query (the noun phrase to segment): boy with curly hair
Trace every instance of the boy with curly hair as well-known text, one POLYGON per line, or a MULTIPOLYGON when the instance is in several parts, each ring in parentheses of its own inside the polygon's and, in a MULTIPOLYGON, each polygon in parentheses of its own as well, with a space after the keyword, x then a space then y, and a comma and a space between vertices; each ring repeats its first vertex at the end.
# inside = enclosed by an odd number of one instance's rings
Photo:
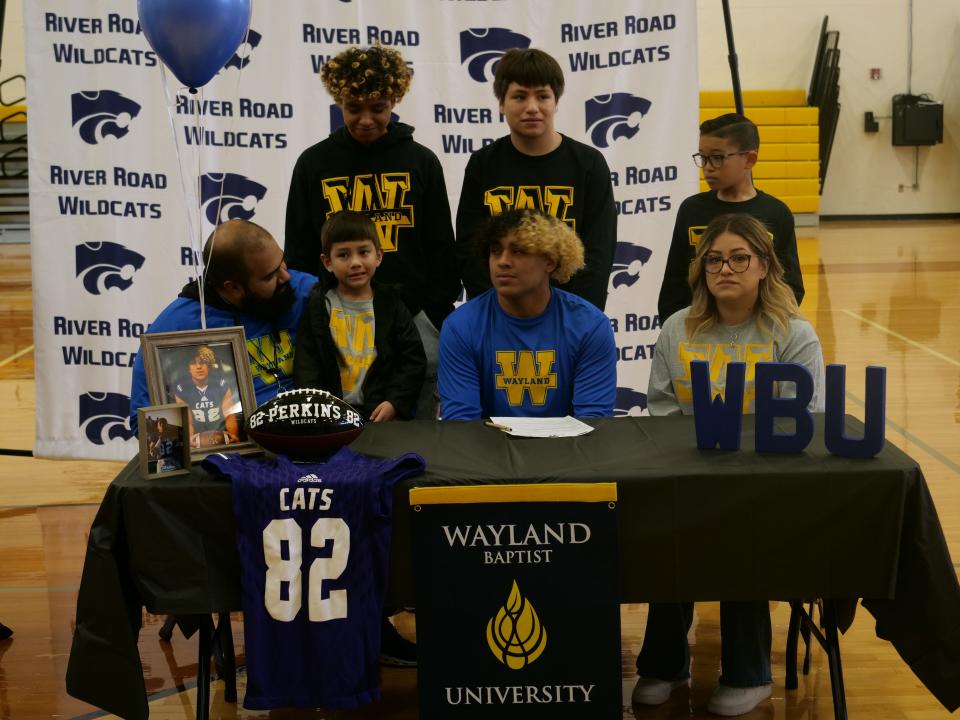
POLYGON ((450 316, 441 333, 439 383, 443 420, 467 420, 493 416, 562 416, 592 417, 612 415, 616 391, 617 352, 609 319, 589 301, 550 284, 565 283, 584 266, 584 248, 576 233, 561 221, 533 210, 512 210, 489 218, 476 233, 476 252, 486 259, 493 287, 463 305, 450 316))
POLYGON ((409 89, 413 74, 398 51, 377 45, 365 48, 349 47, 327 62, 321 70, 321 81, 343 114, 344 126, 302 153, 293 170, 286 212, 285 257, 290 268, 318 274, 329 282, 330 276, 321 266, 320 235, 325 223, 334 213, 347 210, 365 214, 375 223, 384 257, 376 275, 381 284, 395 286, 416 324, 428 359, 427 378, 417 406, 417 417, 433 416, 438 331, 461 291, 454 256, 454 236, 442 167, 435 153, 413 140, 413 128, 393 118, 391 113, 409 89))

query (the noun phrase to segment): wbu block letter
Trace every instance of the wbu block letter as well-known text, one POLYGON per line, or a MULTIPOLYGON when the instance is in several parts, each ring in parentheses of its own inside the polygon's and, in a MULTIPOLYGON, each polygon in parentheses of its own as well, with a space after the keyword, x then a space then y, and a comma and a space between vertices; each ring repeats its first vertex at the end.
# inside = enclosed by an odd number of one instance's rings
MULTIPOLYGON (((774 363, 762 362, 755 365, 755 448, 758 452, 801 453, 812 440, 814 429, 813 417, 808 408, 814 393, 814 380, 808 369, 796 363, 774 363), (773 423, 776 418, 792 418, 795 422, 794 433, 778 433, 773 423), (784 382, 796 388, 791 395, 775 396, 775 388, 784 382)), ((864 432, 862 439, 845 436, 845 365, 829 365, 826 369, 824 441, 827 450, 836 455, 855 458, 871 458, 883 449, 885 440, 885 368, 871 366, 866 369, 864 432)), ((701 449, 740 449, 745 370, 745 364, 741 362, 728 363, 724 396, 711 397, 712 387, 708 362, 694 361, 690 363, 697 445, 701 449)))

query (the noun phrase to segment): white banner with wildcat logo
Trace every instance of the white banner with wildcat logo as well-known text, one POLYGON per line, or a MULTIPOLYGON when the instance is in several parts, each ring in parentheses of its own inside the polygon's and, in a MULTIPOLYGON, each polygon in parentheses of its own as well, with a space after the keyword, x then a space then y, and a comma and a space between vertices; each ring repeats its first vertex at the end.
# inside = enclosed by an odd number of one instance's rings
POLYGON ((655 303, 678 204, 697 189, 697 172, 689 158, 697 143, 698 104, 695 1, 691 0, 624 0, 615 4, 559 0, 352 0, 255 1, 248 41, 199 95, 189 96, 169 74, 169 103, 158 60, 138 28, 135 4, 127 0, 34 0, 25 6, 29 99, 30 197, 37 388, 37 456, 128 459, 138 448, 128 423, 130 369, 142 331, 194 273, 194 252, 219 218, 252 218, 282 241, 286 199, 292 168, 300 152, 343 123, 316 75, 324 61, 346 47, 379 42, 399 49, 416 73, 410 91, 394 112, 416 130, 415 138, 435 151, 443 164, 452 208, 456 209, 468 153, 508 132, 491 89, 496 60, 510 47, 539 47, 557 57, 567 78, 555 125, 562 133, 600 149, 610 165, 618 212, 618 241, 607 306, 619 349, 617 415, 645 412, 648 368, 659 326, 655 303))

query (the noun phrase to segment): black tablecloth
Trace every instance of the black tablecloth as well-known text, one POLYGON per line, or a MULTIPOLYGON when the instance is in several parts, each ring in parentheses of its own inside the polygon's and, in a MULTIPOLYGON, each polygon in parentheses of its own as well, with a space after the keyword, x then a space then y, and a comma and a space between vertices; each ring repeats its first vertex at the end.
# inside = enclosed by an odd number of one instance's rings
MULTIPOLYGON (((928 489, 917 463, 889 443, 878 457, 864 461, 827 454, 823 444, 823 417, 818 417, 814 441, 797 456, 754 453, 752 417, 744 418, 742 451, 697 451, 692 417, 623 418, 590 420, 596 431, 576 438, 542 440, 513 438, 477 423, 419 421, 368 425, 351 449, 381 458, 417 451, 428 461, 426 473, 396 487, 389 604, 413 604, 412 563, 407 491, 414 486, 524 482, 618 482, 622 601, 796 598, 802 597, 859 598, 877 619, 877 635, 891 641, 925 684, 950 711, 960 706, 960 588, 928 489)), ((154 613, 197 614, 240 609, 239 562, 235 547, 230 485, 195 468, 191 475, 144 481, 132 461, 110 485, 91 531, 78 602, 77 626, 66 679, 69 693, 125 717, 146 717, 147 709, 136 642, 142 605, 154 613)), ((847 433, 857 436, 863 426, 848 417, 847 433)))

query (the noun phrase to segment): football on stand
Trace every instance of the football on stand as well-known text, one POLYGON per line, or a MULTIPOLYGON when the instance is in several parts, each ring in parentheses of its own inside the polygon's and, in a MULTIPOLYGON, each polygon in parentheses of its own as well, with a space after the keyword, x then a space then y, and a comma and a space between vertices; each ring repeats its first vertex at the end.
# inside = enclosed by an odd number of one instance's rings
POLYGON ((365 424, 361 415, 346 402, 330 393, 317 389, 301 388, 282 392, 272 399, 259 406, 249 417, 247 425, 248 436, 266 450, 297 459, 314 459, 324 456, 349 443, 361 433, 365 424))

